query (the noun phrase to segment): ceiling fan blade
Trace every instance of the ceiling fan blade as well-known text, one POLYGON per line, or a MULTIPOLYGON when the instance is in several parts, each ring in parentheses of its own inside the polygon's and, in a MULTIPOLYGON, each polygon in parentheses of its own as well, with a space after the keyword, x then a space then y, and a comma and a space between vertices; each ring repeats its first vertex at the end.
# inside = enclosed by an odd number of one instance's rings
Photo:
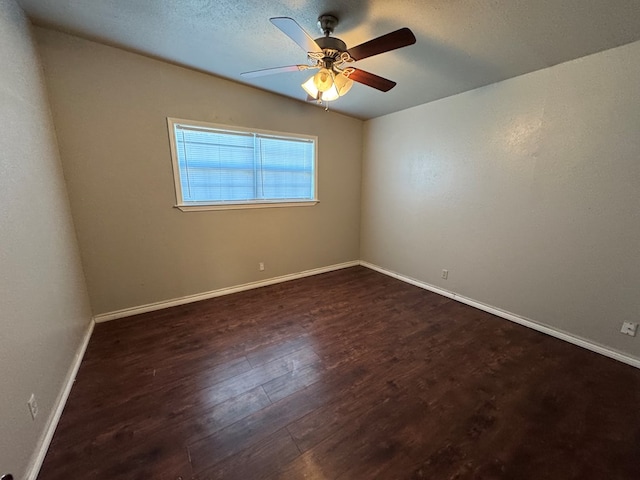
POLYGON ((365 71, 358 69, 353 68, 353 72, 348 75, 348 78, 359 83, 366 85, 379 90, 383 92, 386 92, 393 88, 396 84, 396 82, 387 79, 365 71))
POLYGON ((294 20, 288 17, 274 17, 270 19, 273 24, 289 37, 303 49, 307 52, 317 52, 321 54, 322 50, 311 36, 294 20))
POLYGON ((356 61, 407 46, 416 43, 416 38, 410 29, 405 27, 382 36, 378 37, 354 47, 348 50, 349 55, 356 61))
POLYGON ((288 72, 306 70, 312 68, 318 68, 307 65, 294 65, 263 69, 254 71, 244 72, 239 75, 245 78, 252 78, 264 76, 281 73, 288 72))

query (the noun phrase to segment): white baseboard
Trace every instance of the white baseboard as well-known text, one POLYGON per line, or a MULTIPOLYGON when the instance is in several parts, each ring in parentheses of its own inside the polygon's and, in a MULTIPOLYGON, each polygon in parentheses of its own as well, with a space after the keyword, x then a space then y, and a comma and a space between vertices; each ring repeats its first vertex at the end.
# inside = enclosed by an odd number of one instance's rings
POLYGON ((583 338, 569 333, 537 322, 531 319, 524 317, 515 314, 455 293, 397 273, 367 262, 361 260, 360 265, 405 282, 447 297, 500 317, 573 344, 640 369, 640 359, 636 358, 583 338))
POLYGON ((36 480, 45 458, 47 452, 64 409, 79 369, 90 339, 92 334, 95 323, 92 319, 89 325, 82 341, 78 348, 72 364, 69 370, 62 389, 56 400, 55 407, 50 414, 46 428, 43 433, 38 447, 32 457, 26 476, 26 480, 36 480))
POLYGON ((239 292, 297 279, 355 266, 359 265, 360 261, 352 261, 281 276, 240 285, 182 297, 124 309, 98 315, 94 316, 94 322, 99 323, 172 307, 239 292))

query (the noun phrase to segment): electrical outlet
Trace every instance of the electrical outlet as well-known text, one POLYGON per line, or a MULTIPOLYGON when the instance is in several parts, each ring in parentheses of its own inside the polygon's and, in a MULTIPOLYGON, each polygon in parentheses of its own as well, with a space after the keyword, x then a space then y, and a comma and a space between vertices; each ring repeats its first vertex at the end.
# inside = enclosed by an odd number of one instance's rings
POLYGON ((441 278, 446 280, 447 278, 448 280, 448 270, 444 269, 442 271, 441 278))
POLYGON ((27 403, 28 403, 29 410, 33 420, 35 420, 36 417, 38 413, 38 406, 36 398, 34 394, 32 393, 27 403))
POLYGON ((637 329, 638 325, 637 323, 627 322, 623 322, 622 328, 620 329, 621 333, 632 336, 635 336, 636 334, 637 329))
POLYGON ((259 271, 263 271, 265 270, 265 266, 263 262, 260 262, 259 265, 259 271))

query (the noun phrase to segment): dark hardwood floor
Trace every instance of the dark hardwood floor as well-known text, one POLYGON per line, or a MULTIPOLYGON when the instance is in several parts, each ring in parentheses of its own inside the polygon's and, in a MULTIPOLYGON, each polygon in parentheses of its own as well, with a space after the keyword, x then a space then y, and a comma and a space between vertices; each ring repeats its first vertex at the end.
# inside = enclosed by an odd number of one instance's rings
POLYGON ((43 480, 96 479, 158 480, 265 479, 570 479, 591 480, 640 479, 640 371, 631 367, 361 267, 356 267, 97 325, 39 477, 43 480))

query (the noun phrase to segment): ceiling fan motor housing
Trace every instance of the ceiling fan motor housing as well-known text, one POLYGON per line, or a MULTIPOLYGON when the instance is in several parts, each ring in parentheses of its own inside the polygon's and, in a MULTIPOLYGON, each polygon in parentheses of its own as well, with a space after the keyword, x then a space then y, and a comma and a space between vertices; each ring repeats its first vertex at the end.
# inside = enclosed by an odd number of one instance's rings
POLYGON ((347 51, 347 46, 341 39, 330 36, 333 32, 338 23, 338 18, 333 15, 327 14, 323 14, 318 17, 318 25, 323 32, 325 36, 314 40, 318 46, 322 49, 323 58, 314 57, 323 64, 324 68, 332 69, 335 63, 343 63, 342 55, 347 51))
POLYGON ((339 63, 341 63, 345 60, 340 60, 342 55, 347 49, 346 44, 340 39, 333 37, 322 37, 315 40, 318 45, 322 50, 321 58, 318 56, 313 55, 325 68, 332 69, 333 65, 339 63))
POLYGON ((341 40, 337 38, 333 37, 321 37, 314 40, 322 50, 335 50, 341 52, 347 51, 346 43, 341 40))

